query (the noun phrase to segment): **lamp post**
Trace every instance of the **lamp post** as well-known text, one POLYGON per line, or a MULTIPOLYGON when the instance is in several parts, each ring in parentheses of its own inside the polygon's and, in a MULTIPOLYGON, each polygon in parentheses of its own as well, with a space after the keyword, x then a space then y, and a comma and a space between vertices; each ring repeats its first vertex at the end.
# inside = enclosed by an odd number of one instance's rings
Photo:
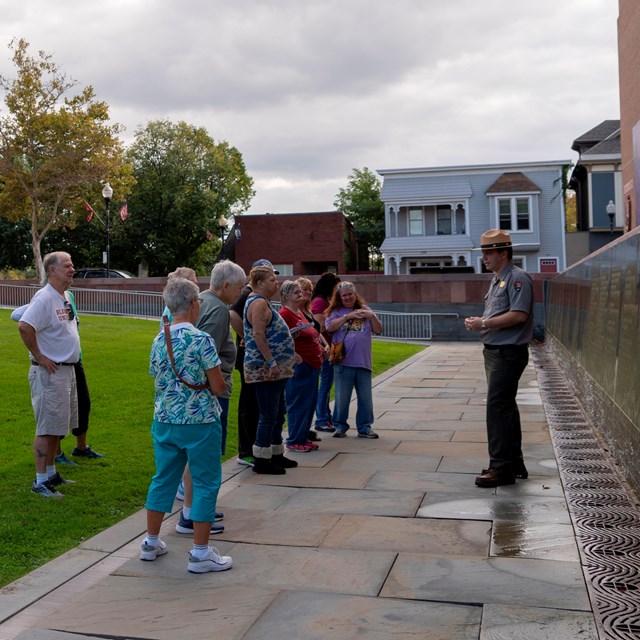
POLYGON ((108 280, 110 277, 110 204, 113 194, 113 190, 108 181, 106 182, 102 190, 102 195, 105 201, 106 213, 106 253, 103 258, 103 262, 106 262, 106 276, 108 280))
POLYGON ((610 240, 614 239, 613 238, 614 223, 614 219, 616 211, 616 207, 613 201, 610 200, 606 207, 606 211, 610 221, 610 240))
POLYGON ((225 231, 227 223, 227 219, 221 214, 217 221, 217 223, 220 229, 221 241, 221 248, 220 255, 222 259, 225 259, 225 231))

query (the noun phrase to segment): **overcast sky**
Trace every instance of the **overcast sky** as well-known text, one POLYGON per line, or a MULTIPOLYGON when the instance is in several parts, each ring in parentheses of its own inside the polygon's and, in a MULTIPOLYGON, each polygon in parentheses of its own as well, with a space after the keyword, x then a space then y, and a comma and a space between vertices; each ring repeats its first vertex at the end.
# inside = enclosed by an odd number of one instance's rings
POLYGON ((0 74, 14 76, 8 45, 13 37, 26 38, 35 52, 44 49, 81 86, 92 84, 98 98, 110 104, 112 120, 125 125, 124 141, 130 141, 137 127, 152 119, 165 118, 205 127, 215 140, 226 140, 241 151, 257 192, 250 213, 332 210, 335 197, 354 167, 375 169, 569 159, 576 160, 571 141, 603 120, 619 118, 616 22, 619 2, 611 0, 283 0, 0 0, 0 74))

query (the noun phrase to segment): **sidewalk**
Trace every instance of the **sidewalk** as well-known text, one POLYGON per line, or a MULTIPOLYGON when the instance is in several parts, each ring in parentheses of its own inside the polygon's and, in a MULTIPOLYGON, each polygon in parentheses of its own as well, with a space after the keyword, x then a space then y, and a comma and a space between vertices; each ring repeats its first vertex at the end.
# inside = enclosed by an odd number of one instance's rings
POLYGON ((523 427, 523 448, 530 477, 512 486, 488 489, 474 487, 474 477, 487 462, 484 410, 486 389, 480 344, 437 343, 375 380, 374 401, 379 440, 356 439, 353 428, 343 440, 323 433, 319 452, 294 455, 301 465, 284 476, 260 476, 230 460, 223 466, 224 480, 218 506, 225 514, 225 534, 214 536, 211 543, 234 560, 234 568, 226 572, 192 575, 185 568, 192 538, 175 534, 177 513, 166 519, 161 534, 170 552, 154 562, 140 562, 138 555, 145 524, 142 511, 0 591, 0 640, 81 640, 86 638, 270 640, 425 639, 479 640, 517 639, 546 640, 594 640, 598 638, 533 366, 529 365, 521 381, 519 398, 523 427))

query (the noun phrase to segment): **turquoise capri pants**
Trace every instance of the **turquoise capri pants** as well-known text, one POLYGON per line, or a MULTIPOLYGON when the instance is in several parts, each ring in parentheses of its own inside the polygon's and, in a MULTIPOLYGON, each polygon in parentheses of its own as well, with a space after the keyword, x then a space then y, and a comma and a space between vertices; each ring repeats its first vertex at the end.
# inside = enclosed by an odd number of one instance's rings
POLYGON ((216 503, 222 477, 220 457, 222 430, 219 420, 213 423, 195 424, 177 424, 161 423, 154 420, 151 428, 156 468, 156 472, 151 481, 147 497, 146 508, 150 510, 167 513, 172 511, 176 492, 186 465, 188 462, 193 482, 193 502, 191 510, 191 519, 198 522, 211 522, 215 520, 216 503))

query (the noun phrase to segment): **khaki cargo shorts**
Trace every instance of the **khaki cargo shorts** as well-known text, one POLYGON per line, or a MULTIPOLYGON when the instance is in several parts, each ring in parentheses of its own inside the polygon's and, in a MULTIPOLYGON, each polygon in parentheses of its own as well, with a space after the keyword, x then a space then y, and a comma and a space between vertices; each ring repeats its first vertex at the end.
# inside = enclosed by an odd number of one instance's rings
POLYGON ((70 429, 77 428, 78 420, 77 393, 74 367, 61 365, 54 374, 50 374, 44 367, 31 365, 28 376, 31 389, 32 404, 36 421, 36 436, 52 435, 59 436, 66 436, 70 429))

